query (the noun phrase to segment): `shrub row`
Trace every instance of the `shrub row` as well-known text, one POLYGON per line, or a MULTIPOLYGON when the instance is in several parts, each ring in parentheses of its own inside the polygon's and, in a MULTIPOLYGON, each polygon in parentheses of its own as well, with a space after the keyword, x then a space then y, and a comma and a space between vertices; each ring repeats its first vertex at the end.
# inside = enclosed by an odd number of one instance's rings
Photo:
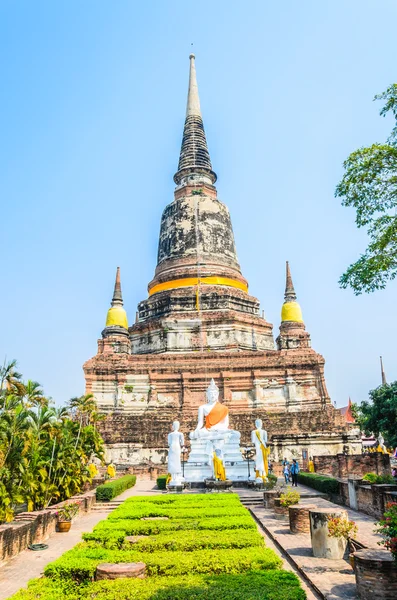
POLYGON ((386 475, 379 475, 375 473, 366 473, 363 477, 363 481, 367 482, 371 484, 391 484, 395 483, 395 479, 390 474, 386 475))
POLYGON ((143 521, 132 519, 126 519, 114 521, 106 520, 100 523, 93 529, 95 533, 98 529, 115 530, 113 529, 122 530, 128 535, 154 535, 166 531, 189 530, 216 530, 239 529, 256 529, 255 523, 249 514, 243 516, 233 517, 203 518, 194 520, 188 519, 172 519, 164 521, 143 521))
POLYGON ((236 574, 254 570, 276 569, 281 567, 282 562, 272 549, 251 547, 240 549, 220 549, 215 553, 211 550, 201 550, 184 553, 179 551, 154 553, 120 550, 112 550, 104 548, 89 548, 81 544, 44 568, 44 575, 50 578, 72 579, 79 583, 93 579, 97 565, 103 562, 115 563, 130 562, 145 562, 147 575, 175 576, 193 574, 219 574, 223 573, 236 574))
POLYGON ((157 478, 157 485, 158 489, 163 490, 167 489, 166 488, 166 482, 168 475, 162 475, 158 477, 157 478))
POLYGON ((122 519, 138 519, 158 517, 166 517, 169 519, 190 519, 213 518, 222 517, 226 515, 231 516, 243 516, 247 514, 247 509, 241 505, 222 507, 192 507, 161 507, 154 505, 153 506, 141 504, 136 506, 130 504, 128 507, 122 506, 112 512, 109 516, 109 521, 116 521, 122 519))
POLYGON ((300 586, 299 581, 293 573, 280 570, 268 570, 255 573, 246 573, 242 575, 196 575, 177 577, 153 577, 142 580, 134 579, 123 579, 112 581, 98 581, 82 587, 69 580, 65 582, 43 578, 33 580, 29 585, 27 590, 21 590, 9 600, 154 600, 189 600, 193 599, 198 600, 240 600, 244 599, 255 600, 305 600, 306 596, 300 586))
POLYGON ((190 530, 167 532, 154 537, 146 536, 145 538, 137 541, 132 547, 128 542, 124 542, 125 536, 124 532, 117 531, 99 530, 99 531, 83 535, 83 539, 94 547, 97 545, 107 548, 122 548, 143 552, 172 551, 187 551, 189 552, 202 549, 260 547, 264 547, 264 542, 262 537, 257 531, 251 530, 245 530, 239 531, 237 536, 235 530, 213 531, 214 530, 188 531, 190 530))
POLYGON ((225 494, 196 494, 176 495, 174 494, 158 495, 150 497, 148 496, 136 496, 126 499, 122 506, 124 506, 145 504, 167 506, 218 506, 241 505, 240 500, 238 495, 234 493, 229 493, 225 494))
POLYGON ((136 475, 126 475, 118 479, 106 482, 105 484, 101 485, 96 488, 96 501, 109 501, 120 494, 124 491, 134 486, 136 482, 136 475))
POLYGON ((339 490, 339 482, 334 478, 314 473, 300 472, 298 475, 298 482, 304 485, 306 485, 326 494, 337 494, 339 490))

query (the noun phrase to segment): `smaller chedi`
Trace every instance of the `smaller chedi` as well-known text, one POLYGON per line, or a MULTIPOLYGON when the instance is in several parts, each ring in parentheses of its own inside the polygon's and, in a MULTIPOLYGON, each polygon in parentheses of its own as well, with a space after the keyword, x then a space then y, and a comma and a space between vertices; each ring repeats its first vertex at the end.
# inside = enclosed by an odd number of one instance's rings
POLYGON ((202 482, 208 478, 226 478, 236 481, 242 481, 247 479, 247 467, 241 453, 240 446, 240 432, 230 429, 228 409, 225 405, 219 402, 219 390, 212 378, 206 392, 206 403, 199 406, 197 424, 195 430, 190 433, 191 449, 189 457, 185 467, 185 481, 190 482, 202 482), (222 470, 222 477, 220 475, 222 470))

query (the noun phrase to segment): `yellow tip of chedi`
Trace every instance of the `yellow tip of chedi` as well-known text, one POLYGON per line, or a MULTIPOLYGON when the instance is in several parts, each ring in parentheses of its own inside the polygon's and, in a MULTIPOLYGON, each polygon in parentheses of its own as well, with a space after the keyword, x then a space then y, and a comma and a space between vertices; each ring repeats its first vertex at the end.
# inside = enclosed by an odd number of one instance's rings
POLYGON ((120 306, 112 306, 108 311, 106 321, 106 327, 117 326, 128 329, 128 321, 126 312, 124 308, 120 306))
POLYGON ((301 308, 298 302, 294 301, 289 302, 285 302, 282 307, 281 316, 281 322, 289 321, 303 323, 303 320, 301 308))

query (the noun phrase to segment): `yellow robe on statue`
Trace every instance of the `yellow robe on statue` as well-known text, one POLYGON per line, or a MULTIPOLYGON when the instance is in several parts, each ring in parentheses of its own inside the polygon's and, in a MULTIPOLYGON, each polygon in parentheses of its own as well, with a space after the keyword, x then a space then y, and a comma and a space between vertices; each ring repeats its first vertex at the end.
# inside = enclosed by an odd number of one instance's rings
MULTIPOLYGON (((256 436, 259 441, 263 459, 264 469, 265 475, 261 477, 265 480, 268 476, 268 458, 270 454, 270 449, 265 446, 262 441, 260 435, 260 433, 257 429, 255 432, 256 436)), ((256 478, 260 477, 259 473, 260 472, 256 471, 256 478)))
POLYGON ((214 468, 215 478, 225 482, 226 478, 225 467, 224 468, 223 462, 216 454, 214 451, 213 458, 214 468))
POLYGON ((216 425, 226 417, 228 413, 228 408, 224 405, 217 401, 213 407, 210 412, 205 418, 205 428, 210 429, 216 425))

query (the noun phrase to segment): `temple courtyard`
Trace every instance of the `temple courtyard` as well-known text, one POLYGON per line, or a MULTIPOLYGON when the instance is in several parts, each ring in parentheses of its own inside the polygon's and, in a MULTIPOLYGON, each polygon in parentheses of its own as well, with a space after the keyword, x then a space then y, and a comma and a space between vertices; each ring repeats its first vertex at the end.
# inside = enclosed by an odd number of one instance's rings
MULTIPOLYGON (((89 594, 91 588, 87 587, 87 595, 70 597, 129 598, 186 598, 181 592, 191 585, 196 593, 205 578, 192 563, 192 582, 186 577, 190 568, 183 564, 183 556, 188 557, 191 552, 207 561, 209 574, 217 555, 224 556, 233 562, 235 553, 240 554, 249 562, 251 554, 253 562, 245 577, 251 577, 252 573, 262 574, 290 572, 295 578, 280 583, 282 592, 277 591, 271 586, 266 596, 266 579, 260 585, 262 592, 254 592, 255 586, 233 596, 225 582, 217 597, 255 599, 318 599, 337 600, 357 598, 354 572, 346 554, 340 561, 313 557, 310 533, 291 533, 288 521, 280 520, 271 508, 264 508, 263 493, 242 487, 235 490, 236 494, 224 493, 205 493, 201 490, 185 490, 183 494, 172 494, 159 490, 154 481, 142 479, 132 488, 124 492, 109 504, 97 502, 88 514, 77 519, 69 534, 53 533, 46 542, 48 549, 36 552, 25 550, 0 567, 0 599, 5 600, 12 596, 15 600, 69 597, 60 590, 57 595, 52 587, 42 589, 33 587, 30 592, 16 593, 32 579, 40 578, 46 573, 46 579, 50 583, 61 557, 60 571, 66 578, 71 561, 61 556, 81 542, 83 533, 95 531, 83 544, 104 551, 97 556, 113 556, 115 547, 110 540, 116 537, 121 523, 123 528, 134 525, 131 531, 136 534, 140 526, 136 518, 145 523, 141 528, 147 528, 143 550, 150 551, 154 561, 145 580, 161 581, 166 585, 174 585, 179 594, 167 596, 158 595, 162 587, 148 595, 142 591, 142 597, 134 586, 141 584, 132 579, 105 582, 106 593, 98 583, 88 584, 95 586, 97 596, 89 594), (252 542, 243 538, 252 535, 255 529, 241 529, 225 531, 229 540, 241 540, 230 548, 222 549, 222 545, 206 539, 212 530, 194 529, 192 544, 183 554, 178 549, 181 543, 181 534, 190 532, 168 530, 167 517, 142 517, 141 514, 158 514, 147 510, 147 506, 168 506, 174 502, 182 502, 181 511, 187 522, 190 510, 206 519, 201 504, 209 502, 210 529, 219 523, 221 531, 213 535, 222 537, 225 518, 236 519, 248 509, 257 524, 257 529, 266 544, 262 552, 250 543, 259 544, 258 539, 252 542), (155 559, 165 557, 165 548, 169 556, 175 554, 175 566, 159 567, 155 559), (168 537, 174 539, 174 544, 156 547, 156 543, 168 537), (129 592, 120 588, 120 581, 134 582, 129 592), (140 512, 124 519, 127 508, 140 512), (151 574, 162 568, 166 571, 159 577, 151 574), (180 589, 176 581, 173 572, 181 579, 180 589), (193 549, 195 542, 202 552, 193 549), (195 508, 188 508, 193 503, 195 508), (149 548, 152 539, 153 547, 149 548)), ((375 519, 361 512, 347 509, 348 517, 358 525, 357 546, 376 548, 380 537, 374 533, 375 519)), ((341 510, 339 506, 326 499, 323 494, 299 484, 300 505, 312 505, 332 511, 341 510)), ((79 547, 74 550, 80 569, 85 570, 86 566, 79 547)), ((231 585, 237 574, 221 576, 221 581, 229 579, 231 585)), ((230 564, 225 571, 233 573, 233 568, 230 564)), ((222 573, 222 566, 220 571, 215 567, 214 573, 222 573)), ((210 589, 214 583, 204 582, 210 589)), ((81 585, 86 585, 83 580, 77 578, 81 585)), ((122 536, 130 532, 123 530, 122 536)))

